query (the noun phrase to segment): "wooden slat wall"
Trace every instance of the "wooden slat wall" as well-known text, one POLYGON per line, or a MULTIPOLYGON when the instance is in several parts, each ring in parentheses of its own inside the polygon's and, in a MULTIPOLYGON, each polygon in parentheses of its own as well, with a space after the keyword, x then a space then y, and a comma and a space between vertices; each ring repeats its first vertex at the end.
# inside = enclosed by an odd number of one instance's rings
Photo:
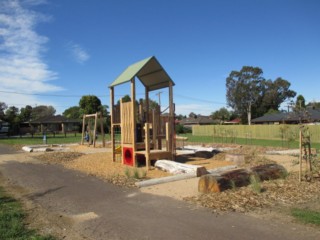
POLYGON ((132 127, 133 121, 132 116, 132 106, 131 102, 121 103, 121 132, 123 136, 123 143, 126 144, 132 144, 133 142, 132 130, 133 126, 132 127))
POLYGON ((114 105, 113 108, 113 122, 111 123, 119 123, 121 122, 120 115, 120 105, 114 105))

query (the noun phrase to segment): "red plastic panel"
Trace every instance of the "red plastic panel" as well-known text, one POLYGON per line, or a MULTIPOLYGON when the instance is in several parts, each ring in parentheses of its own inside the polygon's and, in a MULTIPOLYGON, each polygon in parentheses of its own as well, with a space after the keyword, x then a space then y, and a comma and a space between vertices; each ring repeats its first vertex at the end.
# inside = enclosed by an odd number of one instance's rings
POLYGON ((123 147, 123 161, 125 165, 128 165, 133 166, 134 161, 133 160, 133 149, 129 147, 123 147))

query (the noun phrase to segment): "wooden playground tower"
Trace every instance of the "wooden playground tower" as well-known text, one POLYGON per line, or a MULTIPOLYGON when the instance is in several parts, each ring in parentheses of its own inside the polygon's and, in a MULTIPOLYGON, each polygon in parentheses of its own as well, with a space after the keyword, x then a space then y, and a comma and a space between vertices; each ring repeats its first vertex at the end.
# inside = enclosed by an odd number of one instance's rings
POLYGON ((113 161, 116 161, 117 155, 120 155, 122 164, 137 166, 138 160, 144 160, 149 170, 152 160, 167 159, 173 159, 175 154, 174 131, 174 114, 173 91, 174 83, 162 67, 155 57, 150 57, 129 66, 109 87, 110 88, 111 132, 111 145, 113 161), (161 116, 161 111, 160 106, 156 106, 153 110, 149 108, 149 92, 169 87, 169 114, 165 117, 161 116), (115 104, 115 87, 126 82, 131 84, 130 102, 124 102, 120 98, 120 104, 115 104), (139 104, 136 100, 136 80, 138 77, 145 89, 145 100, 141 100, 139 104), (116 143, 116 133, 120 128, 121 138, 120 143, 116 143))

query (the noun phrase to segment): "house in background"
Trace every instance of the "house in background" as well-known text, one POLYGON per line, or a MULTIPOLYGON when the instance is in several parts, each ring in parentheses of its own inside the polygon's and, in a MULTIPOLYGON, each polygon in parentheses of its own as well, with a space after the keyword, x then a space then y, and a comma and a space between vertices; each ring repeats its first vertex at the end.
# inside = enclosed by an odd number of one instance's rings
POLYGON ((218 124, 218 122, 214 120, 209 116, 197 115, 187 118, 183 118, 179 123, 185 127, 190 128, 192 128, 193 125, 207 125, 218 124))
POLYGON ((223 122, 223 125, 239 125, 241 123, 241 119, 237 118, 229 121, 227 121, 223 122))
POLYGON ((295 112, 284 112, 273 114, 265 115, 261 117, 250 120, 252 124, 297 124, 301 123, 316 124, 320 124, 320 109, 316 109, 308 108, 303 112, 299 113, 295 112))
POLYGON ((8 122, 2 121, 0 118, 0 135, 8 135, 9 131, 10 125, 8 122))
POLYGON ((44 133, 54 133, 52 134, 60 133, 75 132, 73 133, 79 132, 80 126, 80 120, 73 119, 69 119, 61 115, 56 115, 58 116, 45 117, 25 123, 21 124, 20 129, 20 135, 22 135, 28 133, 32 134, 39 133, 43 134, 44 133))

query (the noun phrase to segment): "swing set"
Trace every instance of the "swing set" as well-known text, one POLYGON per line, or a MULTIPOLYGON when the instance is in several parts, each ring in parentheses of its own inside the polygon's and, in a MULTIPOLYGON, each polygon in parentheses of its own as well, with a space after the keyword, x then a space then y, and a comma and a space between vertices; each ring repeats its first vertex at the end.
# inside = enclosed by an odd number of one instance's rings
POLYGON ((81 145, 84 145, 84 141, 85 139, 88 143, 88 146, 93 145, 93 147, 96 147, 97 132, 98 124, 98 119, 100 123, 100 128, 102 140, 103 147, 105 147, 105 139, 103 125, 103 116, 101 112, 96 112, 98 113, 92 114, 83 115, 82 132, 82 136, 81 145), (87 124, 87 128, 86 126, 87 124))

